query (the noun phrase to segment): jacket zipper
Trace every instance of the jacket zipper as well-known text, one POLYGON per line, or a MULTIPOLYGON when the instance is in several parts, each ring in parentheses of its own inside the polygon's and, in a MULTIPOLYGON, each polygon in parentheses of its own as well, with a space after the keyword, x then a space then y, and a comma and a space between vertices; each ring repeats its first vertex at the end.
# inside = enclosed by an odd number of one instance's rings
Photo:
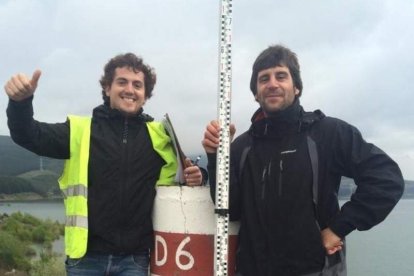
POLYGON ((122 143, 125 144, 127 143, 128 137, 128 119, 126 118, 124 122, 124 126, 122 138, 122 143))
POLYGON ((283 159, 280 159, 279 166, 280 170, 279 173, 278 190, 278 194, 280 198, 282 194, 283 179, 283 175, 282 177, 283 171, 283 159))
MULTIPOLYGON (((128 128, 129 130, 128 118, 125 118, 124 123, 124 127, 122 133, 122 164, 121 162, 123 169, 123 181, 121 182, 120 189, 120 210, 122 213, 120 214, 121 218, 121 226, 125 225, 126 220, 124 211, 125 207, 124 205, 125 203, 125 187, 129 184, 127 183, 128 175, 128 150, 127 146, 128 142, 128 128)), ((123 243, 123 239, 121 233, 117 233, 119 234, 119 238, 120 244, 121 246, 123 243)))

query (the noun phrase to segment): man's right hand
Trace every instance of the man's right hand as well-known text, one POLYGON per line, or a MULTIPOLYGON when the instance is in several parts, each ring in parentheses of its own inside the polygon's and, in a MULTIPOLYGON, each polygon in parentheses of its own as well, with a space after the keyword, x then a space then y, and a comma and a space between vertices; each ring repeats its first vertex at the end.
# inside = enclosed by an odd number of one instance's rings
POLYGON ((4 88, 9 98, 15 101, 21 101, 32 96, 37 88, 38 82, 41 75, 41 70, 36 70, 33 74, 31 80, 24 74, 19 74, 15 75, 5 84, 4 88))
POLYGON ((331 255, 337 252, 337 251, 341 251, 344 244, 341 238, 334 233, 330 228, 325 228, 325 229, 321 231, 321 236, 323 245, 325 248, 327 255, 331 255))
MULTIPOLYGON (((221 128, 220 129, 219 123, 215 120, 213 120, 207 125, 206 130, 204 134, 204 139, 202 140, 202 144, 207 154, 208 153, 216 153, 217 149, 219 146, 219 141, 220 141, 219 137, 221 128)), ((235 126, 232 124, 230 124, 230 139, 232 140, 235 133, 235 126)))

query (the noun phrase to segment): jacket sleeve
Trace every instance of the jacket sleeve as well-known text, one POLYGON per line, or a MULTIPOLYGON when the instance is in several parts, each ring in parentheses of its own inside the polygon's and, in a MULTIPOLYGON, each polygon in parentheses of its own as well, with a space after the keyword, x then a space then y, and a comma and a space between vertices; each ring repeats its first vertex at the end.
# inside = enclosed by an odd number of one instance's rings
MULTIPOLYGON (((237 156, 238 151, 235 148, 235 142, 233 142, 231 146, 230 161, 230 167, 229 202, 229 208, 230 220, 235 221, 240 219, 240 188, 238 180, 237 165, 237 160, 240 160, 237 156)), ((207 154, 208 162, 207 168, 209 176, 210 192, 213 201, 216 202, 216 160, 217 154, 207 154)))
POLYGON ((329 227, 340 237, 344 237, 352 231, 356 229, 361 231, 369 229, 384 220, 394 207, 402 196, 404 189, 404 181, 398 165, 384 152, 374 145, 365 141, 362 137, 360 132, 354 127, 342 121, 339 121, 335 130, 331 151, 333 152, 332 161, 332 169, 344 176, 352 178, 357 186, 355 193, 352 195, 350 200, 343 205, 340 211, 329 223, 329 227))
POLYGON ((69 126, 68 122, 62 123, 51 124, 39 122, 33 119, 33 108, 32 103, 33 97, 32 97, 25 100, 18 102, 9 99, 8 108, 7 106, 8 125, 11 137, 15 143, 38 155, 52 158, 63 159, 69 159, 69 126))

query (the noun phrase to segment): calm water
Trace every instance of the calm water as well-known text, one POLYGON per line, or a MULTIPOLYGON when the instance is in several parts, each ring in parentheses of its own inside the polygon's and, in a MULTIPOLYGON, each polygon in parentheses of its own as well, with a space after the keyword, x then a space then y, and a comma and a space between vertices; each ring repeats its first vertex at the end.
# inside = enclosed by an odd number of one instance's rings
POLYGON ((65 213, 64 208, 63 201, 32 201, 28 202, 0 202, 0 214, 7 213, 9 214, 15 212, 19 211, 23 213, 28 213, 36 217, 43 219, 50 219, 54 221, 56 220, 60 222, 60 223, 64 223, 65 219, 64 215, 65 213))
POLYGON ((371 276, 410 276, 414 275, 414 268, 413 261, 414 255, 413 251, 414 247, 414 241, 413 237, 414 231, 414 199, 401 200, 385 221, 368 231, 361 232, 355 231, 350 234, 347 239, 348 249, 347 255, 349 275, 362 276, 368 275, 371 276))
MULTIPOLYGON (((414 275, 413 257, 414 241, 413 237, 414 231, 414 200, 405 199, 401 201, 385 221, 381 224, 368 231, 362 232, 353 231, 347 238, 348 249, 347 254, 349 276, 410 276, 414 275)), ((35 203, 29 202, 0 203, 0 213, 10 213, 18 211, 29 213, 40 218, 47 218, 64 222, 64 210, 63 203, 57 202, 40 201, 35 203)), ((62 242, 55 247, 63 251, 62 242)))

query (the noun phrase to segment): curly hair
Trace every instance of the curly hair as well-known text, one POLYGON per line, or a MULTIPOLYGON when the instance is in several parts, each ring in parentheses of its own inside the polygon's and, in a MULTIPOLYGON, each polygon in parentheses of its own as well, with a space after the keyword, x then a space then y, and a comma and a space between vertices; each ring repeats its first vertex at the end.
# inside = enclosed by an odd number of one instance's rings
POLYGON ((153 68, 148 65, 144 63, 142 58, 132 53, 127 53, 125 54, 121 54, 114 57, 105 65, 104 70, 104 75, 101 77, 100 82, 102 89, 102 96, 105 104, 109 105, 109 97, 105 94, 105 89, 113 83, 116 68, 120 68, 125 67, 131 68, 135 72, 141 72, 144 74, 145 96, 148 100, 152 96, 152 92, 156 82, 156 75, 153 68))

